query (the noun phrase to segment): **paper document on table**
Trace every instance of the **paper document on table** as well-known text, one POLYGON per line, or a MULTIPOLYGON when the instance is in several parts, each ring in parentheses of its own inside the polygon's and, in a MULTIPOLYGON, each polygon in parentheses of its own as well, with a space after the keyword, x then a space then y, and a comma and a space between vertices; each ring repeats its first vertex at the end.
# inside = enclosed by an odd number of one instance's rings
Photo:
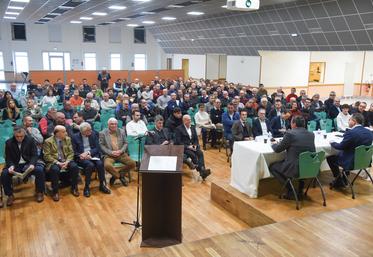
POLYGON ((151 156, 149 160, 148 170, 153 171, 176 171, 177 160, 177 156, 151 156))
POLYGON ((100 158, 96 157, 91 157, 90 160, 94 160, 95 161, 100 160, 100 158))

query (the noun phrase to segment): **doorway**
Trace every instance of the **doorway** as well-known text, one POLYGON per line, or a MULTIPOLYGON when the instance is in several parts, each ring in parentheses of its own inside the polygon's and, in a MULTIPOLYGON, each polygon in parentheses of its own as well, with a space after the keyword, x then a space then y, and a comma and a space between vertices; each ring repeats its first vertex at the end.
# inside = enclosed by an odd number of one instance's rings
POLYGON ((189 77, 189 59, 182 59, 182 68, 184 72, 184 79, 188 79, 189 77))

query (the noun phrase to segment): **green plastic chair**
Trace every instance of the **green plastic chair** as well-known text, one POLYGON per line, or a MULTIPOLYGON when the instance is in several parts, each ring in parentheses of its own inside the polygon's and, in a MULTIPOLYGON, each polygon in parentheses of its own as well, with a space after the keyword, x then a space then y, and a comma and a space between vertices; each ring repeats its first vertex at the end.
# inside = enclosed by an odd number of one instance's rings
POLYGON ((328 117, 327 116, 326 112, 314 112, 314 114, 317 118, 321 119, 325 119, 324 120, 328 117))
POLYGON ((323 206, 326 206, 326 200, 324 191, 318 177, 320 170, 321 163, 325 160, 325 151, 315 152, 311 152, 307 151, 300 154, 299 157, 299 178, 288 178, 283 186, 280 198, 282 197, 282 193, 285 188, 287 184, 289 184, 293 192, 296 202, 296 209, 299 210, 299 200, 293 184, 293 180, 306 180, 306 179, 310 180, 304 195, 307 195, 310 185, 316 182, 320 189, 322 194, 323 200, 323 206))
POLYGON ((335 118, 334 121, 334 125, 335 131, 339 131, 337 120, 337 118, 335 118))
MULTIPOLYGON (((191 123, 194 127, 195 123, 195 117, 196 111, 191 109, 189 109, 188 112, 188 114, 191 118, 191 123)), ((196 109, 197 111, 197 108, 196 109)))
MULTIPOLYGON (((353 187, 355 181, 363 170, 367 175, 372 183, 373 185, 373 180, 371 174, 366 170, 371 167, 371 163, 373 152, 373 146, 368 146, 362 145, 355 148, 354 157, 354 166, 352 170, 359 170, 359 171, 355 176, 351 182, 348 178, 347 172, 349 172, 349 170, 342 170, 342 171, 337 178, 337 179, 344 178, 347 182, 348 185, 351 190, 352 195, 352 199, 355 199, 355 193, 353 187)), ((333 186, 331 186, 332 190, 333 186)))
POLYGON ((4 120, 2 126, 4 128, 10 128, 8 127, 12 128, 14 124, 12 121, 7 119, 8 120, 4 120))
POLYGON ((115 118, 115 114, 107 113, 106 114, 102 114, 100 117, 101 122, 102 126, 103 129, 108 127, 108 124, 107 123, 109 119, 113 117, 114 118, 115 118))
MULTIPOLYGON (((6 139, 4 138, 0 138, 0 163, 1 165, 5 164, 5 145, 6 139)), ((1 187, 0 189, 1 191, 1 187)))
POLYGON ((253 124, 253 122, 252 118, 248 117, 246 121, 247 121, 250 126, 251 128, 253 124))
POLYGON ((310 132, 316 131, 316 127, 317 125, 316 121, 309 121, 307 125, 307 130, 310 132))
MULTIPOLYGON (((139 140, 135 139, 138 137, 131 136, 127 136, 128 148, 128 153, 130 158, 135 161, 138 162, 142 160, 144 150, 145 142, 145 138, 143 138, 141 139, 140 152, 140 156, 139 153, 139 144, 140 144, 139 140)), ((138 135, 141 136, 143 135, 138 135)))
POLYGON ((115 114, 115 109, 109 109, 107 110, 101 110, 101 114, 103 115, 108 114, 115 114))
POLYGON ((101 122, 96 121, 96 122, 93 123, 93 127, 95 131, 100 132, 102 130, 102 126, 101 122))
POLYGON ((12 137, 13 135, 13 128, 11 127, 3 127, 2 129, 1 127, 1 132, 0 136, 1 140, 4 139, 6 140, 12 137))
POLYGON ((121 120, 116 121, 118 122, 118 128, 123 128, 123 121, 121 120))
POLYGON ((155 127, 155 123, 153 122, 151 122, 147 124, 147 128, 149 132, 150 131, 154 129, 155 127))
POLYGON ((327 134, 328 133, 332 132, 333 128, 333 121, 330 119, 323 119, 321 120, 320 121, 320 126, 321 130, 326 130, 327 134))
POLYGON ((22 126, 23 124, 23 123, 22 119, 17 119, 16 122, 17 127, 18 126, 22 126))

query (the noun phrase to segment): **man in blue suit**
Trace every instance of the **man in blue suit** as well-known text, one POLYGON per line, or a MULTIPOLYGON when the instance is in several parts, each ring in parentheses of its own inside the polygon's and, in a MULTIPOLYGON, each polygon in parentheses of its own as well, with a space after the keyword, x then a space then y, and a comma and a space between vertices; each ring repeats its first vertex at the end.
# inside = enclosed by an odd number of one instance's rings
POLYGON ((240 120, 240 116, 238 112, 235 111, 235 108, 233 104, 231 103, 230 102, 227 106, 227 111, 223 113, 222 118, 222 122, 224 129, 224 138, 228 140, 230 145, 230 149, 232 150, 233 146, 233 137, 231 129, 235 121, 240 120))
POLYGON ((291 113, 289 111, 285 111, 279 116, 277 116, 271 120, 271 129, 273 133, 273 137, 283 137, 285 133, 290 127, 289 118, 291 117, 291 113))
POLYGON ((81 131, 73 136, 72 141, 75 159, 78 165, 83 168, 85 175, 85 185, 83 193, 85 197, 90 197, 90 189, 89 187, 91 180, 92 171, 97 170, 98 175, 100 183, 99 190, 106 194, 110 194, 111 192, 106 186, 104 165, 101 159, 100 148, 99 143, 99 139, 96 132, 92 131, 91 124, 84 122, 79 126, 81 131))
POLYGON ((260 108, 258 112, 258 118, 253 121, 253 133, 254 137, 260 136, 263 135, 268 135, 272 134, 272 131, 271 126, 269 121, 266 117, 266 110, 262 108, 260 108))
MULTIPOLYGON (((327 157, 327 161, 329 165, 334 177, 336 178, 340 175, 339 165, 345 170, 352 170, 354 166, 354 156, 355 148, 362 145, 371 146, 373 139, 373 135, 371 131, 363 127, 362 124, 364 124, 364 119, 363 115, 359 113, 354 113, 349 121, 349 125, 350 129, 344 134, 343 139, 341 143, 331 142, 331 146, 336 149, 340 151, 338 155, 332 156, 327 157)), ((342 187, 346 186, 346 182, 340 177, 332 182, 332 186, 335 188, 342 187)))

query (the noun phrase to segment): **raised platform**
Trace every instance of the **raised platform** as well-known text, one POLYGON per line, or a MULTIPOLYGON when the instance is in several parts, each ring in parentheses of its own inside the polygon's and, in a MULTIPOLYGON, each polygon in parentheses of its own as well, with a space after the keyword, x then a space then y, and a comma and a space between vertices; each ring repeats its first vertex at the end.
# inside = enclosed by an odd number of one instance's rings
POLYGON ((189 243, 182 244, 165 248, 136 256, 150 257, 161 256, 179 257, 184 256, 222 256, 220 257, 233 256, 237 257, 246 256, 337 256, 372 256, 373 242, 373 218, 371 214, 373 211, 373 204, 366 205, 334 212, 329 212, 302 218, 298 218, 283 222, 218 236, 189 243))
POLYGON ((370 181, 359 179, 355 182, 356 199, 353 201, 349 190, 339 191, 329 190, 329 182, 333 180, 329 172, 323 172, 320 179, 326 193, 327 203, 326 208, 322 204, 322 198, 319 187, 310 188, 307 199, 302 202, 300 211, 295 209, 295 201, 291 201, 278 198, 281 188, 280 184, 273 178, 260 180, 259 191, 259 198, 253 199, 242 193, 230 186, 228 180, 214 180, 211 184, 211 199, 226 210, 246 223, 251 227, 255 227, 270 224, 276 222, 283 221, 298 217, 302 217, 310 215, 317 214, 329 211, 334 211, 357 206, 373 202, 373 187, 370 181))

